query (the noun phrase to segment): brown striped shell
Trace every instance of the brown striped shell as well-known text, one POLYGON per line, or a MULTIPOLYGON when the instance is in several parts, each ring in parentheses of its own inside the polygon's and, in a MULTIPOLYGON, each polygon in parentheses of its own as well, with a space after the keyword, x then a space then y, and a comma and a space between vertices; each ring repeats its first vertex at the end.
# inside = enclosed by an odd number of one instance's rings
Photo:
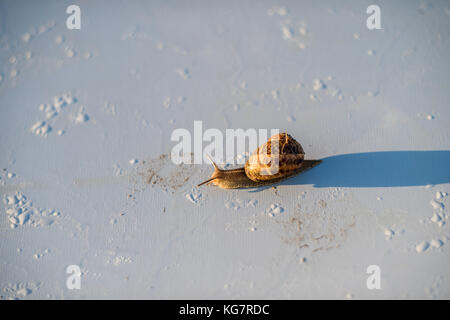
POLYGON ((273 136, 265 143, 259 147, 257 149, 249 158, 245 165, 245 172, 248 178, 256 182, 263 181, 279 180, 296 174, 303 163, 305 153, 301 145, 287 133, 282 133, 273 136))

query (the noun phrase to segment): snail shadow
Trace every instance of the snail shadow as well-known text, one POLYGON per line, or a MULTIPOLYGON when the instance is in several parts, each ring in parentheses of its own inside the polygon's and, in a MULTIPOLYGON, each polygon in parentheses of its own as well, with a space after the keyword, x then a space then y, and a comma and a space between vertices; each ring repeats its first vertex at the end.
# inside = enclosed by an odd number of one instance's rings
POLYGON ((279 185, 296 185, 311 184, 318 188, 335 187, 369 188, 380 187, 395 187, 420 186, 450 183, 450 151, 446 150, 440 151, 394 151, 359 153, 339 155, 324 158, 321 164, 297 176, 283 182, 279 185))

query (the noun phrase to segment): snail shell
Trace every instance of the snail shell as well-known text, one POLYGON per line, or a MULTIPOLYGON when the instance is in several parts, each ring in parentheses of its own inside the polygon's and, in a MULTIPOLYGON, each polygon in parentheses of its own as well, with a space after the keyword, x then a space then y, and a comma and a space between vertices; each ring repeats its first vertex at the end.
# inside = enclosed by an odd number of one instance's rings
POLYGON ((257 149, 249 158, 245 165, 245 172, 248 178, 254 181, 262 181, 275 180, 282 177, 288 177, 295 173, 296 170, 301 167, 305 154, 301 145, 287 133, 283 133, 272 136, 266 143, 257 148, 257 149))
POLYGON ((243 168, 227 170, 222 170, 210 159, 215 169, 210 179, 203 182, 198 185, 199 186, 210 182, 222 188, 228 189, 245 188, 254 188, 272 184, 283 180, 303 172, 321 163, 321 160, 304 160, 305 153, 301 145, 287 133, 281 133, 273 136, 265 143, 259 147, 250 157, 243 168))

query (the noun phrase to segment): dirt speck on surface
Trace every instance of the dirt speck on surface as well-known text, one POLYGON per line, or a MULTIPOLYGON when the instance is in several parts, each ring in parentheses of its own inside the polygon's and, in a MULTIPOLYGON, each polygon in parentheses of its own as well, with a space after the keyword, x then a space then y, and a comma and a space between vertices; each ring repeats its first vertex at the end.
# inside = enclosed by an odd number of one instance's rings
POLYGON ((326 208, 327 204, 322 198, 318 203, 321 208, 326 208))
POLYGON ((327 204, 323 200, 319 200, 317 208, 302 208, 298 205, 292 214, 282 217, 277 221, 282 225, 284 234, 283 239, 286 244, 294 246, 300 249, 307 250, 310 255, 319 251, 325 251, 340 247, 346 241, 348 232, 351 229, 355 226, 356 220, 354 216, 340 215, 340 211, 335 208, 328 208, 327 204))
POLYGON ((138 184, 144 184, 145 186, 158 187, 165 191, 173 193, 186 185, 195 171, 195 166, 192 164, 181 164, 177 165, 172 162, 168 154, 162 154, 157 157, 145 160, 136 168, 133 181, 138 184))

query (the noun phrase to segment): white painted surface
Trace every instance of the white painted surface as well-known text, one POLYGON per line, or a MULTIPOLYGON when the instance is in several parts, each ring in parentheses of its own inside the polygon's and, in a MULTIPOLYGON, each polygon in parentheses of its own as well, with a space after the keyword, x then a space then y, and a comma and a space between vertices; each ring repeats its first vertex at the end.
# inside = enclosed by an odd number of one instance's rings
POLYGON ((251 2, 227 1, 222 3, 165 1, 80 1, 82 30, 68 30, 65 25, 67 1, 7 1, 0 4, 0 156, 2 208, 0 214, 0 295, 2 299, 147 298, 450 298, 449 204, 450 168, 449 52, 450 6, 446 1, 380 1, 382 31, 366 29, 366 9, 372 1, 251 2), (162 155, 171 151, 170 133, 178 127, 192 130, 193 120, 202 120, 205 128, 278 128, 289 132, 302 143, 308 159, 325 158, 324 163, 301 176, 288 181, 274 189, 226 191, 211 187, 194 187, 212 172, 210 165, 175 167, 162 155), (66 289, 67 266, 81 266, 81 290, 66 289), (377 264, 381 271, 381 290, 368 290, 366 268, 377 264))

